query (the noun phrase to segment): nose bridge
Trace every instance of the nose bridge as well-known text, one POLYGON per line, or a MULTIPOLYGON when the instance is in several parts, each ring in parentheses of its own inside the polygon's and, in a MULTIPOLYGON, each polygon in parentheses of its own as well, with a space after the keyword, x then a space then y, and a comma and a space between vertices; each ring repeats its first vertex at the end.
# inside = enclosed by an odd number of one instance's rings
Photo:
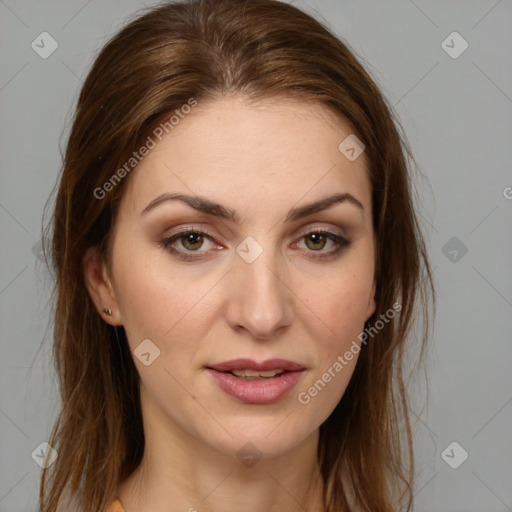
POLYGON ((286 280, 282 273, 284 268, 278 253, 270 247, 270 239, 268 235, 265 239, 265 247, 253 238, 249 237, 237 248, 237 258, 234 275, 236 291, 233 296, 235 316, 231 319, 234 324, 248 329, 255 337, 262 338, 270 337, 276 330, 291 321, 292 315, 289 290, 285 284, 286 280))

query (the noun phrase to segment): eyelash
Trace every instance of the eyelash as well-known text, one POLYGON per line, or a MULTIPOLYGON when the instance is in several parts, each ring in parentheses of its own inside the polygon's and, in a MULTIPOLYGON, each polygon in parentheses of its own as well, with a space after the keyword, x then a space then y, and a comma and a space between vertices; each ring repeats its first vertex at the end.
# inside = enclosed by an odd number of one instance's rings
MULTIPOLYGON (((165 238, 160 241, 160 246, 175 256, 180 260, 185 261, 193 261, 202 257, 200 256, 187 256, 182 252, 171 247, 172 243, 190 234, 204 235, 211 240, 215 237, 206 230, 196 230, 188 228, 184 228, 175 234, 165 238)), ((323 260, 332 258, 339 253, 345 248, 352 244, 350 243, 352 242, 341 236, 331 232, 320 229, 314 229, 301 235, 300 239, 306 238, 313 234, 323 235, 334 242, 339 246, 335 249, 327 252, 323 251, 309 251, 312 252, 319 252, 319 254, 313 257, 316 259, 323 260)), ((186 251, 189 252, 205 252, 203 251, 186 251)))

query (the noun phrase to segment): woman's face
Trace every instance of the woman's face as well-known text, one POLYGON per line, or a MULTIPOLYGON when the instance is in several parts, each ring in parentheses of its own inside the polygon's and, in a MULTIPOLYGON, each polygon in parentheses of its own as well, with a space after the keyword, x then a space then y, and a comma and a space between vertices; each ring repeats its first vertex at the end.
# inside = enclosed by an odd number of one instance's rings
POLYGON ((170 439, 185 439, 227 455, 234 455, 248 442, 268 457, 285 453, 314 434, 342 397, 357 361, 358 335, 375 309, 374 266, 375 248, 370 187, 364 153, 351 162, 338 147, 353 130, 322 106, 275 98, 252 106, 242 98, 230 97, 199 105, 167 134, 128 177, 113 236, 111 284, 111 303, 102 306, 114 309, 113 319, 124 326, 141 382, 141 396, 145 426, 151 432, 171 432, 170 439), (249 380, 220 370, 252 368, 250 361, 218 367, 220 363, 249 358, 254 364, 277 358, 293 363, 271 362, 262 369, 289 370, 273 379, 270 373, 249 380), (305 207, 344 193, 348 199, 325 204, 326 208, 305 207), (188 201, 164 198, 172 193, 189 197, 188 201), (352 360, 342 356, 352 348, 352 360))

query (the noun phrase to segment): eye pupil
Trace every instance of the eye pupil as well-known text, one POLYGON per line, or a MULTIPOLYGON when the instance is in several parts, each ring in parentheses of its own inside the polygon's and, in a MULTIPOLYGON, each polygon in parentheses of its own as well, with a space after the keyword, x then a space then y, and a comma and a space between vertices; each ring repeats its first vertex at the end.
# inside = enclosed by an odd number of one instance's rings
POLYGON ((199 247, 202 245, 202 237, 203 236, 198 233, 188 233, 190 234, 184 236, 185 242, 184 246, 190 249, 197 249, 198 247, 190 247, 187 245, 195 245, 199 244, 199 247))
POLYGON ((309 246, 309 240, 310 242, 313 238, 313 248, 318 248, 318 244, 323 241, 324 243, 320 248, 324 248, 326 239, 324 235, 320 233, 311 233, 307 238, 308 244, 308 248, 309 246))

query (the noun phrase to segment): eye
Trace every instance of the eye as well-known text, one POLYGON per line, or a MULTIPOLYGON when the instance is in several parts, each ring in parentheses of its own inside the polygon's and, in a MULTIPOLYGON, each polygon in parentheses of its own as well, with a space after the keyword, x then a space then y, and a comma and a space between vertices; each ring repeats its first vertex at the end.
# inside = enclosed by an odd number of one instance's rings
POLYGON ((181 260, 187 261, 191 261, 198 258, 197 256, 192 256, 185 254, 182 250, 174 248, 173 245, 176 241, 180 241, 182 246, 186 252, 208 252, 206 251, 198 251, 203 246, 205 239, 213 242, 213 235, 206 231, 196 230, 185 228, 178 233, 164 239, 159 243, 163 248, 169 251, 181 260))
MULTIPOLYGON (((204 244, 205 240, 209 241, 213 243, 214 237, 207 231, 184 228, 177 233, 163 239, 160 242, 161 247, 165 249, 182 261, 192 261, 203 257, 199 254, 209 252, 206 250, 200 251, 204 244), (175 242, 180 242, 182 249, 174 247, 175 242), (190 253, 199 253, 197 256, 190 253)), ((312 258, 321 259, 333 258, 352 243, 344 237, 335 233, 320 229, 308 231, 301 236, 300 240, 305 239, 306 248, 310 250, 306 252, 317 253, 312 258), (334 249, 326 251, 322 250, 330 243, 334 245, 334 249)))
POLYGON ((311 250, 308 252, 320 253, 314 255, 313 258, 323 259, 330 258, 335 256, 346 247, 347 247, 352 243, 343 236, 328 231, 319 229, 310 231, 302 235, 301 240, 304 239, 306 247, 311 250), (334 245, 334 249, 326 251, 323 251, 330 241, 334 245))

